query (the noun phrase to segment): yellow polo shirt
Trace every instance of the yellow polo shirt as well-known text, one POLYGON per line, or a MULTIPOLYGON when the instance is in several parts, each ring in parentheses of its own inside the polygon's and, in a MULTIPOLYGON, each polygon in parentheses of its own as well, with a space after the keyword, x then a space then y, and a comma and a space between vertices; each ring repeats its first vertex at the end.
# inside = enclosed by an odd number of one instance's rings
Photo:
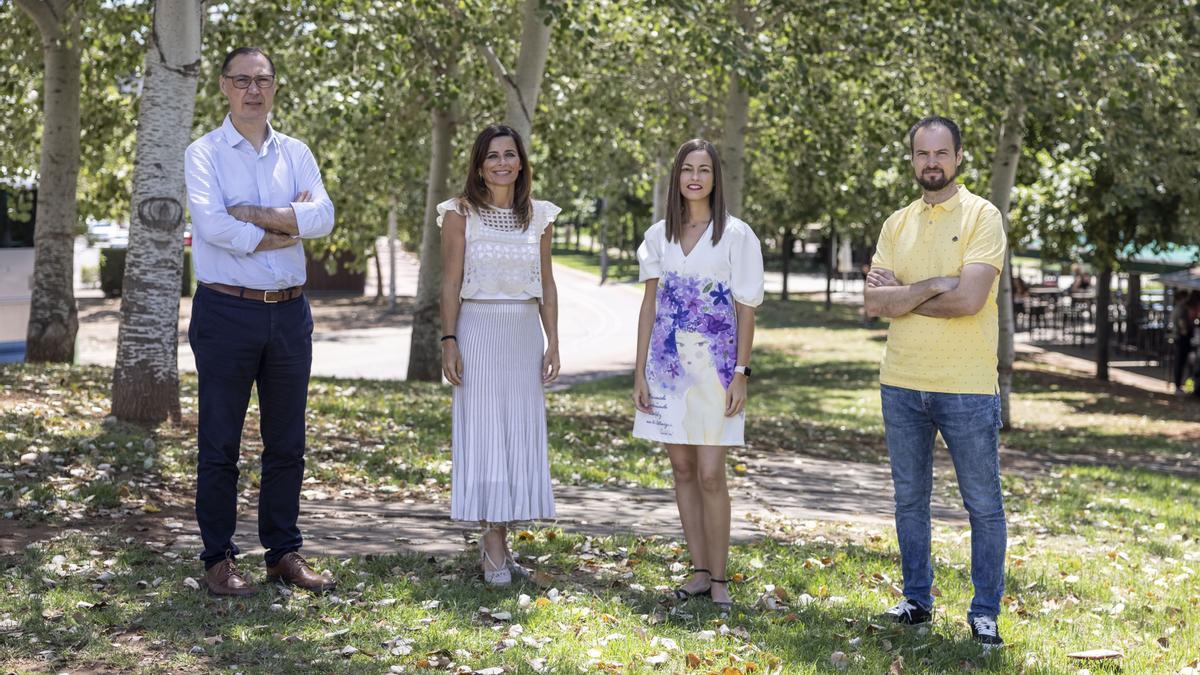
MULTIPOLYGON (((882 226, 872 263, 873 267, 892 271, 902 284, 910 284, 937 276, 960 276, 965 264, 986 263, 1001 271, 1005 262, 1006 240, 1001 213, 993 204, 960 186, 956 194, 944 203, 931 206, 921 198, 892 214, 882 226)), ((980 312, 969 317, 933 318, 911 313, 891 319, 880 377, 882 384, 928 392, 993 394, 997 392, 998 312, 996 298, 999 282, 997 277, 980 312)))

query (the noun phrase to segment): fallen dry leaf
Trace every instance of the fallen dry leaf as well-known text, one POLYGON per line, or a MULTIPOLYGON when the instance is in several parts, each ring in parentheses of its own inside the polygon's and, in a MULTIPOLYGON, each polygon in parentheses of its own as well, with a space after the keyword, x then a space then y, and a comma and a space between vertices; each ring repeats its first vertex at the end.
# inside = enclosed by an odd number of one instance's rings
POLYGON ((1123 658, 1123 653, 1119 651, 1110 649, 1093 649, 1089 650, 1070 653, 1067 656, 1071 658, 1083 660, 1096 660, 1119 659, 1123 658))

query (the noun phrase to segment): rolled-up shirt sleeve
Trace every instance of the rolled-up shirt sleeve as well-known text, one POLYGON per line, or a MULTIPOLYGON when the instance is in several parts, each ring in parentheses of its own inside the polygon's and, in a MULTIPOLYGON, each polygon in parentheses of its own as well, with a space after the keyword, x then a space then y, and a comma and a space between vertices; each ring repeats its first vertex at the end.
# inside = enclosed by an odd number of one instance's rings
POLYGON ((196 142, 185 151, 185 181, 187 189, 189 210, 193 229, 193 236, 215 246, 236 253, 247 255, 253 253, 265 235, 265 231, 254 224, 240 221, 229 214, 224 203, 211 150, 196 142))
POLYGON ((327 236, 332 231, 334 223, 334 208, 332 202, 325 189, 318 165, 310 149, 305 145, 301 145, 296 164, 297 181, 300 191, 308 191, 311 201, 291 203, 296 218, 297 228, 301 238, 317 238, 327 236))

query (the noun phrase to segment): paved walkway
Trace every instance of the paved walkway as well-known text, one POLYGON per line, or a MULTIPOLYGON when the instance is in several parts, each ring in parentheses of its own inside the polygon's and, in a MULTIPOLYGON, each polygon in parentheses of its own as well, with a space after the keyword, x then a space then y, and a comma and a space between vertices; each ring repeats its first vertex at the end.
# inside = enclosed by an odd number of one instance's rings
MULTIPOLYGON (((370 304, 370 299, 315 296, 312 300, 315 327, 313 337, 313 376, 401 380, 406 378, 411 330, 411 305, 416 293, 418 262, 411 254, 400 252, 397 256, 397 292, 399 312, 391 313, 370 304)), ((618 284, 599 286, 593 275, 555 264, 555 276, 559 297, 560 356, 563 364, 560 387, 590 377, 632 372, 635 354, 636 324, 642 295, 636 288, 618 284)), ((80 300, 79 363, 113 366, 115 358, 119 316, 119 301, 86 296, 80 300)), ((191 308, 191 298, 181 299, 178 360, 180 369, 194 373, 195 365, 186 335, 191 308)), ((370 293, 375 289, 374 269, 366 287, 370 293)), ((385 258, 383 267, 386 275, 386 247, 379 247, 385 258)))
MULTIPOLYGON (((755 521, 836 522, 881 529, 893 525, 890 472, 888 466, 764 453, 747 457, 749 474, 729 477, 733 517, 732 537, 735 542, 750 541, 764 534, 755 521)), ((301 506, 301 526, 307 539, 306 549, 315 554, 340 556, 410 552, 441 556, 455 555, 469 548, 467 543, 479 530, 474 525, 448 520, 449 503, 433 502, 326 499, 304 499, 301 506)), ((682 537, 672 490, 608 485, 601 487, 559 485, 554 489, 558 514, 555 524, 567 531, 597 535, 628 534, 682 537)), ((937 486, 933 503, 933 517, 940 522, 966 523, 966 516, 953 491, 953 468, 943 452, 936 466, 937 486)), ((200 539, 190 512, 179 507, 167 521, 167 546, 187 557, 199 550, 200 539)), ((240 514, 238 543, 246 553, 263 553, 256 540, 256 511, 245 507, 240 514)))

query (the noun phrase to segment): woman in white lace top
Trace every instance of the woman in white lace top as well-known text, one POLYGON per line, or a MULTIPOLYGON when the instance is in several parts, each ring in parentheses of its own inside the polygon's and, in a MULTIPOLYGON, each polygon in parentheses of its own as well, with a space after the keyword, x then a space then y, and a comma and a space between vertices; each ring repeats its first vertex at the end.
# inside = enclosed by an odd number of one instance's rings
POLYGON ((509 552, 506 539, 509 522, 556 517, 549 470, 543 386, 555 380, 560 368, 557 326, 557 294, 551 267, 552 224, 560 209, 550 202, 531 199, 531 172, 520 136, 508 126, 492 125, 482 131, 475 142, 463 194, 438 205, 438 223, 442 228, 442 349, 444 377, 454 386, 453 403, 451 517, 456 520, 481 522, 484 529, 480 538, 481 564, 487 584, 508 585, 512 573, 526 573, 509 552))

